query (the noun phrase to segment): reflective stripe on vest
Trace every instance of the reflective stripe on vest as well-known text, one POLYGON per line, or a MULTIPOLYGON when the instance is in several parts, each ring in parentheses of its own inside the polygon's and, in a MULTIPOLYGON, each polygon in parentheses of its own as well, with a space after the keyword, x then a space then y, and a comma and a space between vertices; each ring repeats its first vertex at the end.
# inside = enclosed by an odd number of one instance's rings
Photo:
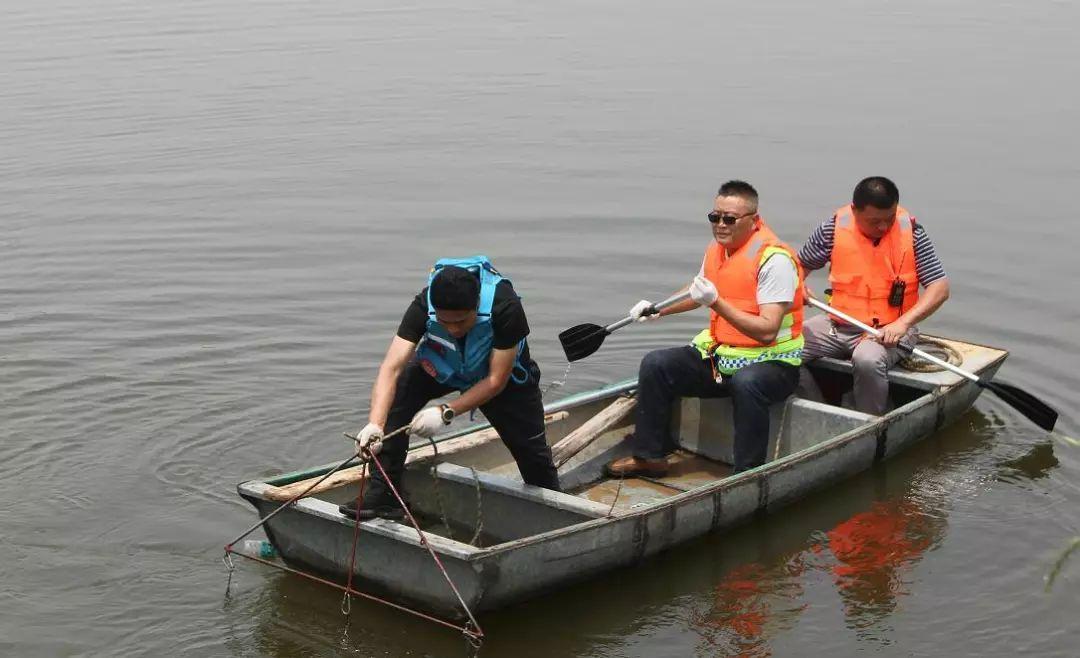
POLYGON ((894 321, 917 302, 919 285, 914 252, 913 221, 906 209, 897 206, 896 218, 889 230, 876 244, 859 230, 851 206, 838 208, 835 215, 834 243, 831 255, 829 280, 832 289, 831 306, 869 324, 882 326, 894 321), (888 302, 893 283, 898 279, 904 282, 905 290, 900 307, 890 306, 888 302))
POLYGON ((795 266, 798 278, 795 296, 788 312, 783 318, 777 336, 771 344, 764 345, 741 332, 721 316, 713 311, 710 316, 710 327, 696 336, 691 343, 702 353, 703 358, 712 358, 718 371, 729 374, 751 363, 776 359, 796 366, 801 363, 803 310, 803 273, 793 250, 781 242, 762 218, 757 224, 754 236, 734 253, 729 256, 722 245, 714 242, 706 251, 704 274, 723 294, 724 300, 739 310, 756 315, 760 311, 757 301, 758 272, 763 264, 774 254, 789 258, 795 266))
POLYGON ((770 347, 748 348, 725 346, 718 346, 712 339, 710 329, 704 329, 692 339, 690 344, 698 350, 703 359, 713 359, 713 365, 718 372, 729 375, 741 368, 752 364, 767 361, 779 361, 794 366, 801 366, 804 339, 802 335, 770 347))
MULTIPOLYGON (((493 347, 492 309, 497 284, 504 279, 494 267, 486 256, 480 255, 468 258, 438 260, 428 277, 428 318, 425 335, 417 348, 416 357, 426 372, 439 382, 460 390, 466 390, 488 375, 490 367, 490 357, 493 347), (430 283, 441 269, 451 265, 461 267, 477 274, 480 280, 480 294, 476 323, 464 338, 464 353, 459 347, 460 343, 437 321, 435 309, 430 300, 430 283)), ((519 384, 528 380, 529 372, 520 361, 526 344, 524 338, 519 344, 511 376, 519 384)))

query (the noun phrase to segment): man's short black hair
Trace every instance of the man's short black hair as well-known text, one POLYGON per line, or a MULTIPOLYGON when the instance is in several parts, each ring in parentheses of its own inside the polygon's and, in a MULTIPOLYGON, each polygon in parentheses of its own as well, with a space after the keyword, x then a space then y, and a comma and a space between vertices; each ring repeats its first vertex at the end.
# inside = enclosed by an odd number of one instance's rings
POLYGON ((479 302, 480 283, 478 277, 467 269, 457 266, 449 265, 440 269, 431 282, 429 291, 431 303, 436 309, 447 310, 477 310, 479 302))
POLYGON ((864 179, 858 183, 854 190, 852 203, 855 209, 862 210, 868 205, 883 210, 887 210, 899 204, 899 192, 897 186, 890 179, 880 176, 873 176, 864 179))
POLYGON ((741 180, 729 180, 721 185, 718 190, 717 196, 734 196, 742 198, 750 203, 756 211, 759 199, 757 190, 750 184, 741 180))

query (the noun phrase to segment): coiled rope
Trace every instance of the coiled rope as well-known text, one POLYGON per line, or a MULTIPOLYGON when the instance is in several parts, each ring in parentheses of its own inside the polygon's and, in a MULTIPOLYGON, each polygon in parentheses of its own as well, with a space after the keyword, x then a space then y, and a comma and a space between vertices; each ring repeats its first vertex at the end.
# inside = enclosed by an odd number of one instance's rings
MULTIPOLYGON (((957 349, 947 342, 939 339, 920 336, 916 348, 938 357, 955 366, 960 366, 963 362, 963 357, 957 349)), ((906 355, 899 360, 898 365, 906 370, 925 373, 942 371, 946 369, 913 355, 906 355)))

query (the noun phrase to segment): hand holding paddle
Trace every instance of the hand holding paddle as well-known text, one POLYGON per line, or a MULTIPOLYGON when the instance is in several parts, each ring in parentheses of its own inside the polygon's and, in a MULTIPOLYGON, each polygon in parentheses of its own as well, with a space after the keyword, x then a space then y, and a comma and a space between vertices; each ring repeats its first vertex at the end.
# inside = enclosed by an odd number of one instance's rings
POLYGON ((647 300, 641 300, 630 309, 629 316, 638 322, 654 321, 661 317, 658 311, 653 303, 647 300))
POLYGON ((588 323, 575 326, 560 333, 559 339, 569 362, 582 359, 594 353, 602 344, 606 336, 623 327, 634 322, 640 317, 653 315, 690 297, 690 292, 688 291, 673 296, 653 306, 654 313, 644 309, 637 316, 631 315, 605 327, 588 323))
MULTIPOLYGON (((1052 432, 1059 414, 1046 404, 1029 393, 1011 385, 1001 382, 994 382, 986 378, 975 375, 921 350, 898 343, 897 348, 904 352, 908 352, 972 381, 981 387, 997 394, 1000 399, 1018 411, 1041 428, 1052 432)), ((818 300, 808 296, 806 302, 876 337, 880 337, 882 332, 818 300)))

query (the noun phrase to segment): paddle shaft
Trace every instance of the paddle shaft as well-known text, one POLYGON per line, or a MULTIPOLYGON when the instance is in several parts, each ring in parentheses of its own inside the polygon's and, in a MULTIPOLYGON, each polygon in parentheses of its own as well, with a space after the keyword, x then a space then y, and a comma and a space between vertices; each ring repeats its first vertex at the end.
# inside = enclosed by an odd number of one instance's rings
MULTIPOLYGON (((877 337, 882 335, 881 331, 870 326, 814 298, 807 296, 807 302, 821 310, 833 315, 877 337)), ((981 383, 979 377, 948 362, 916 348, 911 348, 910 353, 977 383, 981 383)), ((908 351, 908 347, 900 345, 896 346, 903 351, 908 351)))
MULTIPOLYGON (((690 292, 687 291, 682 293, 674 295, 654 306, 657 311, 661 311, 673 305, 686 300, 690 298, 690 292)), ((629 324, 634 323, 636 318, 629 316, 607 326, 604 330, 607 335, 629 324)))

